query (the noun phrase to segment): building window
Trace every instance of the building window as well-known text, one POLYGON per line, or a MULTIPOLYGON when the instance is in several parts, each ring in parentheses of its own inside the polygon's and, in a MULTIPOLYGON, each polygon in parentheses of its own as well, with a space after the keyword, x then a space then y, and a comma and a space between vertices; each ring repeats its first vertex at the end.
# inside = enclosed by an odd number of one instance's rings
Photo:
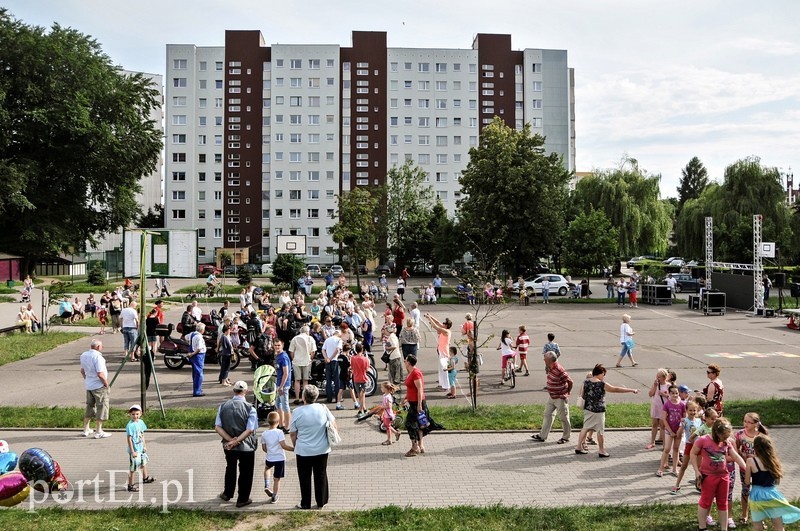
POLYGON ((290 69, 301 69, 302 67, 302 60, 298 59, 290 59, 290 69))
POLYGON ((172 193, 172 200, 175 201, 184 201, 185 199, 185 191, 179 190, 173 190, 172 193))
POLYGON ((318 219, 319 217, 319 209, 308 209, 307 213, 307 217, 310 219, 318 219))
POLYGON ((308 62, 308 68, 311 69, 316 70, 320 69, 320 59, 309 59, 308 62))
POLYGON ((532 90, 535 92, 541 92, 542 90, 542 82, 540 81, 534 81, 533 84, 532 90))
POLYGON ((172 172, 172 180, 175 181, 185 181, 185 176, 186 176, 185 172, 172 172))
POLYGON ((185 219, 186 217, 186 211, 183 209, 175 209, 177 210, 172 210, 172 219, 174 220, 185 219))
POLYGON ((172 143, 175 144, 185 144, 186 142, 186 135, 184 134, 176 134, 172 135, 172 143))
POLYGON ((186 88, 187 86, 187 78, 173 78, 173 87, 176 88, 186 88))
POLYGON ((186 125, 187 123, 187 116, 185 115, 173 115, 172 120, 172 125, 186 125))
POLYGON ((533 109, 542 109, 542 100, 538 100, 536 99, 532 101, 533 107, 533 109))
POLYGON ((290 219, 300 219, 301 215, 301 209, 290 209, 290 219))
POLYGON ((186 162, 186 153, 173 153, 172 161, 175 163, 182 163, 186 162))
POLYGON ((310 200, 318 200, 319 198, 319 190, 308 190, 307 193, 307 198, 310 200))
POLYGON ((289 190, 290 194, 289 195, 289 199, 292 200, 300 200, 301 198, 301 191, 299 190, 289 190))
POLYGON ((542 118, 532 118, 531 121, 531 125, 532 127, 541 128, 543 124, 542 118))
POLYGON ((418 66, 418 72, 423 73, 431 72, 430 71, 430 64, 428 63, 419 63, 418 66))

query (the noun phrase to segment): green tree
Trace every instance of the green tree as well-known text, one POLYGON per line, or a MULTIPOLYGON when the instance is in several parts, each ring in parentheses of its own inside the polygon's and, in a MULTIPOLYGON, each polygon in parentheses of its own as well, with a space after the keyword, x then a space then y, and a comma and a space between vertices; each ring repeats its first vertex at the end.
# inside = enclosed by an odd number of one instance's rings
POLYGON ((560 236, 565 227, 565 213, 568 194, 567 189, 570 173, 564 168, 562 158, 555 153, 545 154, 544 146, 545 139, 540 134, 532 135, 528 123, 519 131, 509 128, 498 116, 481 133, 479 146, 470 149, 470 161, 460 180, 464 199, 459 201, 457 215, 464 233, 489 256, 505 255, 503 263, 518 272, 540 258, 556 252, 560 236))
POLYGON ((164 221, 164 206, 160 204, 157 204, 148 209, 146 213, 139 217, 137 224, 137 228, 162 228, 165 226, 164 221))
POLYGON ((273 283, 278 284, 290 284, 299 277, 300 274, 305 272, 306 265, 303 259, 299 255, 283 254, 279 254, 273 263, 273 283))
POLYGON ((427 247, 428 252, 424 256, 426 260, 431 262, 436 267, 443 264, 448 264, 462 257, 464 253, 464 245, 463 238, 459 236, 459 231, 454 220, 448 216, 447 212, 441 201, 437 200, 436 205, 434 206, 428 226, 428 231, 430 234, 430 243, 427 247))
POLYGON ((689 199, 697 199, 709 184, 708 174, 707 170, 698 157, 694 156, 685 167, 681 170, 682 174, 678 189, 678 212, 689 199))
POLYGON ((588 213, 591 209, 602 210, 611 223, 618 230, 620 254, 626 256, 649 251, 655 254, 663 253, 667 246, 667 239, 672 227, 673 210, 670 202, 660 199, 659 187, 660 175, 650 175, 645 171, 640 169, 636 160, 631 158, 625 158, 619 168, 608 171, 594 171, 593 174, 580 180, 577 185, 572 198, 582 211, 588 213))
POLYGON ((613 262, 618 256, 618 231, 611 223, 602 211, 593 209, 588 213, 582 213, 570 223, 565 234, 563 258, 567 267, 571 273, 583 276, 589 276, 595 270, 613 262))
MULTIPOLYGON (((357 266, 361 260, 375 257, 378 231, 375 221, 378 209, 378 200, 366 188, 356 188, 337 197, 338 210, 336 215, 337 221, 332 228, 332 235, 334 242, 347 252, 351 262, 357 266)), ((357 283, 360 285, 360 274, 357 267, 355 267, 357 283)))
POLYGON ((140 212, 136 199, 140 178, 155 170, 162 144, 161 134, 149 117, 152 110, 161 107, 158 92, 143 75, 125 76, 102 51, 98 43, 74 30, 55 25, 50 30, 26 25, 15 19, 4 9, 0 9, 0 175, 0 248, 24 256, 29 265, 40 256, 82 247, 86 241, 95 242, 97 237, 133 223, 140 212))
POLYGON ((793 238, 791 209, 787 206, 778 168, 762 166, 759 157, 749 157, 735 162, 726 168, 722 184, 708 186, 698 199, 687 201, 676 222, 676 233, 680 250, 687 256, 703 256, 705 251, 704 217, 713 216, 714 230, 714 254, 716 260, 745 263, 751 263, 753 258, 752 251, 753 215, 762 214, 762 241, 775 242, 785 255, 796 254, 797 250, 792 247, 793 238))
POLYGON ((423 248, 429 245, 428 223, 434 203, 434 193, 432 188, 425 184, 428 175, 425 171, 411 161, 406 161, 402 167, 392 167, 387 174, 387 183, 385 189, 385 213, 381 222, 385 226, 388 250, 395 256, 398 268, 411 264, 423 252, 423 248))

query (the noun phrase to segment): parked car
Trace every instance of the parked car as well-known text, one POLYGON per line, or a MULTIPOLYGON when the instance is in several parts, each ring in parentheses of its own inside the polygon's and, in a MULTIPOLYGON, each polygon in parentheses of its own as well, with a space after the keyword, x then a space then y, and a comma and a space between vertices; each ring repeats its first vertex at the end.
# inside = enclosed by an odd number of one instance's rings
POLYGON ((441 265, 439 265, 438 270, 439 275, 444 277, 445 276, 451 276, 453 272, 453 270, 452 266, 445 264, 441 265))
POLYGON ((669 257, 662 261, 663 264, 669 265, 672 261, 677 260, 683 260, 683 258, 681 257, 675 256, 671 256, 673 257, 669 257))
POLYGON ((237 274, 237 266, 233 265, 225 265, 223 269, 223 273, 227 275, 233 275, 237 274))
POLYGON ((321 277, 322 275, 322 271, 321 267, 317 264, 309 264, 306 268, 306 273, 311 275, 313 277, 321 277))
POLYGON ((261 265, 261 274, 263 275, 267 275, 269 276, 273 274, 273 267, 272 263, 266 263, 261 265))
MULTIPOLYGON (((549 291, 550 294, 566 295, 576 284, 568 282, 564 276, 551 274, 547 274, 525 280, 524 285, 525 290, 534 291, 537 295, 541 295, 543 291, 542 288, 542 282, 546 279, 550 282, 549 291)), ((512 286, 513 291, 518 293, 520 288, 517 281, 512 286)))
POLYGON ((632 258, 627 261, 627 267, 629 268, 633 268, 636 264, 641 262, 645 260, 653 260, 656 258, 652 255, 644 255, 632 258))
POLYGON ((687 264, 686 263, 684 259, 680 258, 677 258, 672 260, 666 264, 667 266, 678 267, 682 267, 687 264))
POLYGON ((335 265, 330 266, 329 271, 335 278, 344 274, 344 270, 342 266, 337 264, 333 264, 335 265))
POLYGON ((198 276, 207 276, 211 274, 218 274, 223 272, 213 264, 201 264, 198 268, 198 276))
POLYGON ((430 276, 433 272, 433 268, 431 264, 425 263, 414 263, 409 269, 412 274, 418 276, 430 276))
MULTIPOLYGON (((677 282, 675 289, 676 293, 687 292, 698 292, 703 285, 700 279, 694 278, 688 273, 673 273, 672 276, 677 282)), ((659 282, 664 285, 666 282, 666 277, 659 282)))
POLYGON ((357 273, 355 272, 357 271, 359 275, 366 275, 368 272, 366 265, 360 264, 358 265, 353 267, 353 274, 357 273))
POLYGON ((391 270, 389 266, 385 264, 384 264, 377 266, 375 269, 375 274, 380 276, 384 274, 388 276, 391 274, 391 270))

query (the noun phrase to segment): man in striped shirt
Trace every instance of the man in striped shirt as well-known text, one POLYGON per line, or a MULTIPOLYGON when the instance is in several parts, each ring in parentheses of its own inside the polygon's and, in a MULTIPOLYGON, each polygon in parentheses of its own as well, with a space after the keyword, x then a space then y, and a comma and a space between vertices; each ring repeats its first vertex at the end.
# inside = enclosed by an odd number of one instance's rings
POLYGON ((527 355, 530 343, 530 339, 526 332, 526 327, 522 324, 519 328, 519 334, 516 339, 515 347, 520 357, 520 367, 516 368, 516 372, 521 372, 524 367, 525 372, 523 376, 529 376, 529 371, 527 363, 527 355))
POLYGON ((554 351, 547 351, 544 356, 545 363, 547 367, 547 389, 549 396, 545 409, 542 427, 539 434, 531 436, 535 441, 544 442, 548 436, 557 411, 562 425, 562 436, 556 443, 563 444, 569 441, 571 429, 568 398, 573 386, 573 382, 569 375, 558 362, 558 357, 554 351))

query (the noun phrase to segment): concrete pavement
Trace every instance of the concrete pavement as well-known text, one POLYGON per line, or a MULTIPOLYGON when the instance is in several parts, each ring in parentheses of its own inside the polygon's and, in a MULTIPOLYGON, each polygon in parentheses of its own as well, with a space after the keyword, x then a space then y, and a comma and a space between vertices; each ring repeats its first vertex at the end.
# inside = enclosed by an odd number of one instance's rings
MULTIPOLYGON (((375 420, 356 426, 352 410, 336 413, 345 442, 332 454, 329 468, 332 495, 329 509, 356 509, 387 505, 446 506, 455 504, 560 505, 579 503, 644 503, 652 501, 697 501, 688 485, 677 498, 667 494, 675 478, 655 478, 659 454, 642 450, 649 434, 641 431, 616 431, 606 434, 611 459, 574 455, 574 446, 532 442, 528 433, 500 432, 478 433, 437 432, 426 441, 427 454, 409 459, 402 456, 409 444, 404 435, 399 446, 380 446, 385 437, 377 432, 375 420), (376 479, 385 474, 413 479, 414 487, 387 496, 385 489, 376 488, 376 479)), ((554 332, 563 352, 561 361, 576 380, 597 362, 613 368, 618 350, 618 329, 622 313, 631 313, 636 336, 638 368, 610 369, 609 382, 647 391, 657 368, 664 366, 677 370, 679 381, 698 389, 706 383, 704 367, 711 362, 722 365, 727 399, 782 397, 800 399, 798 333, 786 328, 784 318, 764 319, 733 312, 723 316, 706 316, 682 306, 619 308, 614 304, 534 305, 527 307, 512 305, 481 322, 480 334, 499 334, 505 327, 515 334, 518 324, 525 324, 531 337, 531 377, 519 379, 515 391, 495 384, 499 377, 499 359, 494 340, 484 348, 480 403, 542 404, 546 399, 539 351, 548 331, 554 332)), ((99 478, 96 497, 94 484, 84 484, 82 502, 75 493, 69 503, 76 507, 104 507, 128 503, 161 505, 165 499, 186 507, 231 508, 215 499, 221 489, 224 461, 218 438, 211 432, 150 432, 151 471, 159 480, 130 501, 123 484, 127 462, 123 433, 99 441, 83 439, 76 430, 1 430, 0 435, 17 453, 31 446, 49 450, 73 483, 99 478), (116 470, 112 487, 109 483, 111 471, 116 470)), ((47 405, 82 406, 84 394, 77 359, 89 342, 87 338, 26 360, 0 367, 0 402, 4 405, 47 405)), ((230 395, 230 389, 215 385, 216 369, 209 365, 206 369, 206 398, 192 398, 190 369, 171 371, 157 361, 158 373, 167 408, 217 405, 230 395)), ((800 497, 800 428, 781 428, 773 430, 787 474, 780 487, 787 497, 800 497)), ((425 329, 420 359, 431 403, 466 406, 466 400, 445 400, 442 391, 435 391, 435 335, 425 329)), ((139 401, 138 364, 127 364, 112 391, 112 406, 120 408, 139 401)), ((276 509, 289 509, 300 499, 291 455, 285 488, 276 509)), ((422 310, 453 319, 456 339, 464 314, 472 309, 464 305, 425 306, 422 310)), ((110 371, 116 371, 122 355, 121 335, 102 335, 110 371)), ((647 394, 609 396, 610 407, 621 401, 647 402, 647 394)), ((257 502, 249 511, 266 508, 257 471, 254 491, 257 502)), ((176 304, 167 313, 168 322, 177 322, 182 308, 176 304)), ((232 379, 252 380, 244 365, 233 373, 232 379)), ((152 388, 147 400, 151 408, 156 405, 152 388)), ((538 427, 542 418, 531 418, 538 427)))

